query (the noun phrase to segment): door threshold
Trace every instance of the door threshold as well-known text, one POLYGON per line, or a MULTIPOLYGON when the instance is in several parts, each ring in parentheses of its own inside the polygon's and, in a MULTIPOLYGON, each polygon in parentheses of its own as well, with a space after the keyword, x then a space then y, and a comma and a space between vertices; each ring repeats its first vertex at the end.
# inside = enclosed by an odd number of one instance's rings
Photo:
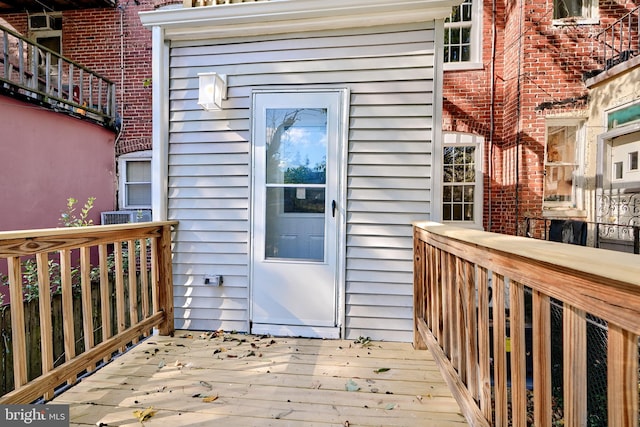
POLYGON ((326 327, 308 326, 286 325, 261 324, 253 323, 251 330, 251 333, 257 335, 267 335, 293 337, 320 338, 327 339, 340 339, 340 327, 326 327))

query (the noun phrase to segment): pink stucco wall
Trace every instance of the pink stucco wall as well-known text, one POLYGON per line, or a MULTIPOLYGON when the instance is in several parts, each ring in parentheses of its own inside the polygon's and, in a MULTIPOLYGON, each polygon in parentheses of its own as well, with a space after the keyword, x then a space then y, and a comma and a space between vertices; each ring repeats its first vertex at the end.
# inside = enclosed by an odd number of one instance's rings
POLYGON ((101 211, 114 210, 116 189, 115 150, 115 133, 93 123, 0 95, 0 231, 24 229, 58 227, 60 215, 65 210, 67 198, 73 197, 79 200, 76 210, 77 214, 89 196, 97 197, 90 218, 98 225, 101 211))

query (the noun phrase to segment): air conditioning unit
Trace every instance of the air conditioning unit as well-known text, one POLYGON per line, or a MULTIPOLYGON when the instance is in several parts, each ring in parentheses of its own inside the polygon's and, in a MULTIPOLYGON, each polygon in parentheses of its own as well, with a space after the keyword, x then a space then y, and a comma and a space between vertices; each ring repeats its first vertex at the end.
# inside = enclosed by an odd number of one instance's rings
POLYGON ((55 29, 56 25, 54 17, 48 14, 35 14, 29 16, 29 29, 39 31, 51 30, 55 29))
POLYGON ((101 224, 105 225, 132 223, 147 222, 152 221, 152 215, 150 210, 123 210, 119 211, 113 211, 101 212, 101 224))

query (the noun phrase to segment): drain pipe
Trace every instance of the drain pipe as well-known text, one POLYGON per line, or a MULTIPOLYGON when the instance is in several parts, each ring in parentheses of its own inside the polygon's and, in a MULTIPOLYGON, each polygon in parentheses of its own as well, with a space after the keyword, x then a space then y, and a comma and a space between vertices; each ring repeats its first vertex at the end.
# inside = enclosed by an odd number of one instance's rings
POLYGON ((124 118, 124 96, 125 92, 124 83, 125 71, 124 62, 124 25, 123 23, 125 8, 121 3, 118 7, 120 14, 119 27, 120 25, 120 94, 120 107, 121 111, 120 116, 120 129, 116 138, 115 143, 116 148, 121 137, 124 132, 125 125, 124 118))
POLYGON ((492 232, 492 186, 494 154, 495 109, 495 70, 496 48, 496 0, 492 0, 492 32, 491 51, 490 94, 491 99, 490 104, 490 118, 489 141, 488 168, 488 231, 492 232))

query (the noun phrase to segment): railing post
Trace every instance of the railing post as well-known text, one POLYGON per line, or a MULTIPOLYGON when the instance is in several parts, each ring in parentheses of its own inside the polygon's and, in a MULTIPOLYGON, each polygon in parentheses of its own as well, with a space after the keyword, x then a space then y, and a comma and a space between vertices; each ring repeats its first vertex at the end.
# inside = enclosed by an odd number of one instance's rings
POLYGON ((417 232, 414 226, 414 229, 414 310, 414 334, 413 345, 415 349, 423 350, 427 348, 425 343, 418 329, 418 321, 425 318, 425 303, 426 299, 425 284, 426 277, 425 248, 426 245, 416 236, 417 232))
POLYGON ((160 335, 169 335, 173 333, 175 329, 174 324, 173 286, 172 277, 171 240, 171 226, 167 225, 162 227, 161 234, 157 253, 158 273, 157 282, 158 292, 157 296, 158 300, 159 310, 163 311, 165 315, 163 322, 158 327, 160 335))

